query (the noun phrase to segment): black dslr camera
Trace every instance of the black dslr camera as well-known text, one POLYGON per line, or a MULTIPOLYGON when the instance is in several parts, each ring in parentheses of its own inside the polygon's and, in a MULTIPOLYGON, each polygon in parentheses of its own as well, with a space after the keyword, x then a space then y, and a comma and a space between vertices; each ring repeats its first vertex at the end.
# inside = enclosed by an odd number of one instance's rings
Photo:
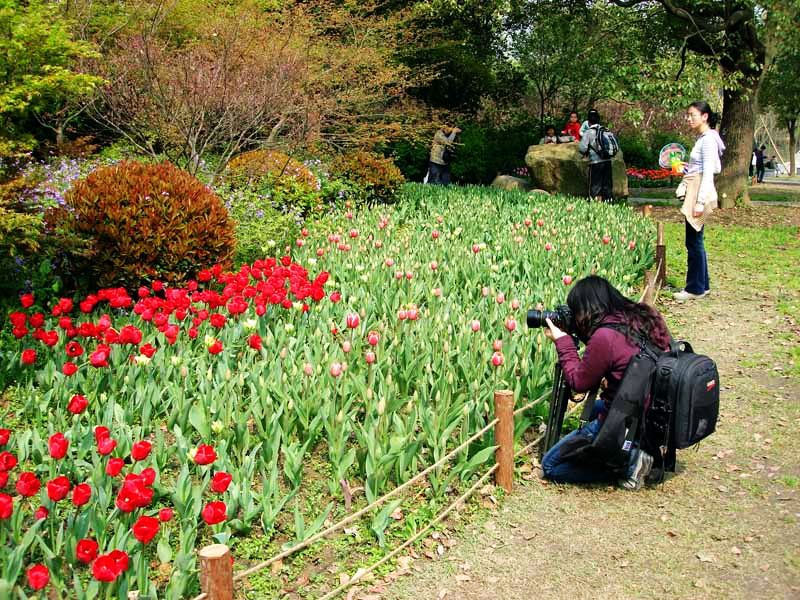
MULTIPOLYGON (((572 393, 564 378, 560 364, 557 360, 554 366, 554 372, 552 390, 548 414, 548 422, 541 449, 543 454, 559 441, 569 400, 572 398, 572 393)), ((527 314, 527 324, 529 328, 540 328, 547 327, 546 319, 550 319, 554 325, 570 335, 577 347, 578 343, 577 332, 573 313, 567 305, 560 305, 551 310, 530 310, 527 314)), ((593 404, 593 400, 588 400, 589 403, 593 404)))
POLYGON ((571 335, 575 335, 575 325, 573 313, 568 305, 558 305, 552 311, 544 310, 529 310, 527 314, 527 324, 529 328, 542 328, 547 326, 546 319, 548 318, 559 328, 571 335))

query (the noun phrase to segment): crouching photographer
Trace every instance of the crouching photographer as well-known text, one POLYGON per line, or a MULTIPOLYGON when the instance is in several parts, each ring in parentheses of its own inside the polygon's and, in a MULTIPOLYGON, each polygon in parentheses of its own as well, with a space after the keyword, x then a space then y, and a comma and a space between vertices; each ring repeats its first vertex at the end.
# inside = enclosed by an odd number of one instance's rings
MULTIPOLYGON (((553 445, 543 456, 542 465, 544 476, 553 481, 567 483, 585 483, 617 480, 622 487, 632 490, 640 490, 653 465, 653 456, 638 448, 634 430, 630 434, 623 428, 624 439, 622 462, 612 467, 602 460, 593 460, 593 443, 599 435, 630 362, 643 347, 643 339, 664 352, 670 348, 670 336, 664 320, 656 310, 644 304, 634 302, 625 297, 606 280, 597 276, 590 276, 577 281, 568 295, 567 306, 550 313, 531 310, 528 326, 543 326, 546 337, 555 342, 563 383, 577 393, 601 390, 590 411, 583 412, 589 421, 553 445), (581 358, 571 334, 577 336, 586 346, 581 358)), ((560 421, 555 440, 560 430, 560 421)))

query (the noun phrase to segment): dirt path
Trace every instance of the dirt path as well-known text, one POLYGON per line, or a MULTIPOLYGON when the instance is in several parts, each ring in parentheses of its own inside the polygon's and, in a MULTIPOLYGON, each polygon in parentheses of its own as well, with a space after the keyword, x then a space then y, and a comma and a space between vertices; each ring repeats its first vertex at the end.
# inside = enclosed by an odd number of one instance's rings
POLYGON ((609 487, 558 486, 537 479, 518 481, 515 491, 486 519, 466 526, 455 538, 450 550, 413 560, 411 575, 399 578, 382 598, 437 599, 622 598, 800 598, 800 379, 782 374, 790 370, 780 344, 798 343, 780 336, 788 327, 777 307, 777 290, 752 290, 753 268, 770 269, 769 265, 736 260, 734 253, 730 263, 711 262, 714 291, 707 299, 691 304, 661 303, 674 333, 691 340, 697 351, 710 354, 718 361, 723 386, 722 413, 717 433, 695 450, 679 452, 679 473, 661 486, 632 493, 609 487))

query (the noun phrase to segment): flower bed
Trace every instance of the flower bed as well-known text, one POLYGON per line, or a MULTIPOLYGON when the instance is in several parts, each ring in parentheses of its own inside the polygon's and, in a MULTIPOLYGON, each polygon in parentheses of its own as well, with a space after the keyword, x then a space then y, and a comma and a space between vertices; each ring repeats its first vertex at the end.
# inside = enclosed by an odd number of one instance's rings
MULTIPOLYGON (((155 283, 130 294, 122 289, 101 290, 85 298, 40 307, 35 297, 25 296, 5 327, 17 339, 0 359, 16 381, 14 425, 0 433, 0 562, 5 566, 1 590, 35 590, 48 585, 77 597, 122 596, 129 590, 178 598, 198 590, 194 546, 211 538, 232 544, 241 535, 276 536, 290 544, 312 535, 327 517, 341 515, 341 479, 362 487, 369 501, 423 469, 488 422, 493 391, 503 386, 514 390, 519 404, 539 396, 546 389, 554 354, 540 333, 525 330, 525 310, 540 302, 549 307, 562 302, 574 279, 596 271, 629 293, 653 258, 651 224, 624 208, 560 198, 537 199, 509 191, 408 186, 398 205, 335 215, 328 230, 303 230, 289 259, 260 261, 229 274, 213 268, 181 288, 155 283), (304 464, 313 451, 324 455, 330 505, 307 516, 296 500, 304 482, 304 464), (294 528, 278 515, 294 510, 294 528)), ((451 470, 430 475, 428 494, 439 495, 475 474, 492 455, 491 439, 485 439, 460 456, 451 470)), ((391 519, 382 510, 371 526, 380 543, 391 519)))
POLYGON ((652 169, 628 168, 626 172, 628 176, 629 186, 634 187, 667 187, 673 185, 676 178, 671 169, 652 169))

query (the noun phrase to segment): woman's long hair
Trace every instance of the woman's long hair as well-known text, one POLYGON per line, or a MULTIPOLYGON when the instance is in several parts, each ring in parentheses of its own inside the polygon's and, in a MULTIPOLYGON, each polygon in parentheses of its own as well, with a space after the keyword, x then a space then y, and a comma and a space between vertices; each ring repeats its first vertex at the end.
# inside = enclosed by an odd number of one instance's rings
POLYGON ((638 345, 638 337, 643 336, 660 348, 666 350, 669 346, 670 336, 664 319, 656 310, 642 303, 637 303, 625 297, 604 278, 592 275, 584 278, 575 283, 567 298, 567 303, 573 314, 578 334, 583 340, 587 340, 607 317, 616 317, 622 326, 622 331, 628 340, 638 345))

